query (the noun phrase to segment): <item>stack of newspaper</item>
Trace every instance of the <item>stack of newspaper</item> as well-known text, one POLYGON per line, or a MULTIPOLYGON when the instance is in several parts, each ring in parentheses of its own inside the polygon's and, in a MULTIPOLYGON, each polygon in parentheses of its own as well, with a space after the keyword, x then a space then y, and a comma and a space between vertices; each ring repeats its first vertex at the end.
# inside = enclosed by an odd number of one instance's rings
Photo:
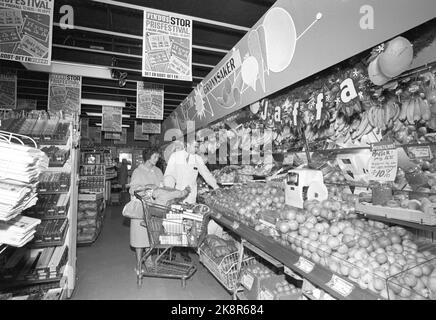
POLYGON ((0 141, 0 220, 7 221, 17 216, 24 210, 36 204, 37 198, 36 189, 40 173, 48 168, 49 160, 45 153, 38 149, 22 145, 8 143, 0 141))
POLYGON ((17 247, 21 247, 31 240, 32 240, 36 231, 36 226, 41 223, 41 220, 21 215, 7 221, 0 221, 0 242, 5 244, 17 247))
POLYGON ((37 189, 38 179, 41 173, 48 168, 49 160, 45 153, 35 148, 17 144, 5 142, 0 140, 0 244, 6 244, 19 247, 30 241, 35 233, 35 228, 41 221, 37 219, 21 216, 20 215, 22 211, 36 204, 37 200, 37 189))

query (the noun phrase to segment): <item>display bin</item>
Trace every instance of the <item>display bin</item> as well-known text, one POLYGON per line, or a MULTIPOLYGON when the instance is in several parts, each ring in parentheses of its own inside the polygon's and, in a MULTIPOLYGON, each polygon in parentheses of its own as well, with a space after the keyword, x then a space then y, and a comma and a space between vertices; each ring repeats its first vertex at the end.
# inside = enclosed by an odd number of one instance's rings
POLYGON ((268 270, 268 268, 261 264, 257 263, 248 266, 241 272, 240 282, 244 288, 244 295, 249 300, 299 300, 302 295, 302 291, 300 287, 296 292, 291 292, 291 286, 285 279, 285 275, 277 275, 272 271, 268 270))
MULTIPOLYGON (((228 255, 224 256, 224 258, 218 260, 214 258, 209 256, 205 251, 200 248, 199 247, 198 252, 200 261, 216 278, 226 289, 232 292, 238 284, 239 276, 237 266, 238 265, 239 253, 235 252, 228 255)), ((241 267, 244 267, 254 263, 255 260, 254 257, 245 257, 242 259, 242 263, 241 267)))
POLYGON ((387 279, 387 294, 389 300, 436 300, 436 281, 431 279, 436 277, 436 257, 427 261, 423 262, 413 267, 411 267, 387 279))

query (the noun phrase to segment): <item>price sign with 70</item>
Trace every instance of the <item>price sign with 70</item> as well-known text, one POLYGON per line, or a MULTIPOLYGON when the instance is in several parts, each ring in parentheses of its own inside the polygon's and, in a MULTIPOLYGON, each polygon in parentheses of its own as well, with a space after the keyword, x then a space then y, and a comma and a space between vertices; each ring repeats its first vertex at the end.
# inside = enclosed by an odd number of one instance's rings
POLYGON ((378 145, 373 145, 371 156, 369 163, 369 179, 371 180, 383 182, 394 181, 396 177, 398 162, 398 154, 395 146, 388 146, 385 144, 378 145))

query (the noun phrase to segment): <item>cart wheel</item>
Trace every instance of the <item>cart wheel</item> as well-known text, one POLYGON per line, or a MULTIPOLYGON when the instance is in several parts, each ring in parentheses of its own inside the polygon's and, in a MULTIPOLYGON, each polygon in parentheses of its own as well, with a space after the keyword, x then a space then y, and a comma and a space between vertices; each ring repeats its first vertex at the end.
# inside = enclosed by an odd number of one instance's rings
POLYGON ((181 281, 182 288, 185 289, 186 287, 186 278, 182 278, 181 281))

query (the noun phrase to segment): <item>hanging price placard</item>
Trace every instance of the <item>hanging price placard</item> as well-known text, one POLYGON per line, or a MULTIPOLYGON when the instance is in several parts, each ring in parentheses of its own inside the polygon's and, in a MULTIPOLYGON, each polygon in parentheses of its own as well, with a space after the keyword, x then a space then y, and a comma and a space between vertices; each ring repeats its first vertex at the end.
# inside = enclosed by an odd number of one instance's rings
POLYGON ((313 269, 314 267, 314 263, 308 260, 301 256, 300 257, 297 263, 294 264, 295 266, 306 273, 310 273, 313 269))
POLYGON ((394 181, 396 177, 398 165, 398 155, 396 147, 394 143, 388 143, 382 142, 380 143, 376 143, 371 145, 371 155, 369 163, 369 180, 384 182, 390 181, 394 181))
POLYGON ((345 297, 346 297, 351 294, 354 288, 354 285, 343 279, 333 274, 332 278, 331 279, 326 285, 341 295, 345 297))

